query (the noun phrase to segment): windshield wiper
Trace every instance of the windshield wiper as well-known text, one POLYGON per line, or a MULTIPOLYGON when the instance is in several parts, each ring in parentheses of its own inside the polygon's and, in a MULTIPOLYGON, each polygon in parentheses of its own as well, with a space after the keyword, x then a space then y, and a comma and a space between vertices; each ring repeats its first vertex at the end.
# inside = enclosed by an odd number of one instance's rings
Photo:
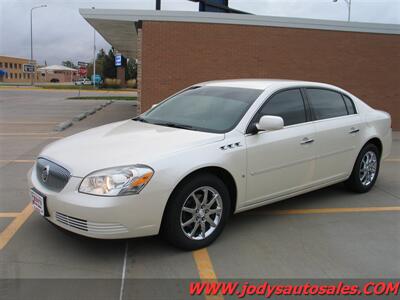
POLYGON ((136 117, 131 120, 133 120, 142 122, 147 123, 149 123, 147 120, 139 116, 140 117, 136 117))
POLYGON ((159 122, 161 123, 153 123, 156 125, 165 126, 174 128, 187 129, 192 130, 196 130, 193 127, 193 126, 181 124, 170 122, 164 122, 166 123, 162 122, 163 123, 159 122))

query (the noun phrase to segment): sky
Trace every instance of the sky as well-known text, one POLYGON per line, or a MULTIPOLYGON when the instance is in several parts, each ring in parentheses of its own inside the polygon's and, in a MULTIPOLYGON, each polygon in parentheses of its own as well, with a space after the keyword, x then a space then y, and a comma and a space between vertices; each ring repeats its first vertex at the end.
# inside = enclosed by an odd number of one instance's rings
MULTIPOLYGON (((0 55, 6 55, 20 57, 30 57, 30 9, 35 6, 47 3, 48 7, 34 10, 33 15, 33 28, 34 58, 40 64, 59 64, 63 61, 70 60, 74 62, 81 61, 90 61, 93 56, 93 29, 79 14, 79 8, 90 8, 141 9, 155 9, 155 0, 0 0, 0 55)), ((230 7, 242 10, 259 15, 312 18, 316 19, 347 20, 347 6, 345 0, 339 0, 335 3, 331 0, 229 0, 230 7)), ((352 0, 351 21, 396 24, 400 24, 400 0, 352 0)), ((184 0, 162 0, 162 10, 175 10, 198 11, 198 4, 184 0)), ((97 33, 96 38, 96 46, 98 50, 102 48, 109 50, 110 45, 97 33)))

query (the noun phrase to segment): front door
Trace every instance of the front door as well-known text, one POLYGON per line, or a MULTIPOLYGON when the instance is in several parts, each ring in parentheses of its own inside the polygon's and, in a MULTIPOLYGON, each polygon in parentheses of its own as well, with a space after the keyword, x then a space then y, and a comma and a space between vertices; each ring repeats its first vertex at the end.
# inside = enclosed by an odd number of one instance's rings
POLYGON ((284 128, 276 131, 260 132, 256 134, 246 136, 247 156, 247 200, 244 206, 266 201, 304 189, 312 183, 314 179, 315 147, 314 141, 315 137, 315 131, 314 124, 310 122, 306 112, 305 106, 301 91, 298 89, 291 89, 278 92, 270 97, 256 115, 252 122, 257 122, 262 115, 273 115, 282 117, 284 121, 284 128))

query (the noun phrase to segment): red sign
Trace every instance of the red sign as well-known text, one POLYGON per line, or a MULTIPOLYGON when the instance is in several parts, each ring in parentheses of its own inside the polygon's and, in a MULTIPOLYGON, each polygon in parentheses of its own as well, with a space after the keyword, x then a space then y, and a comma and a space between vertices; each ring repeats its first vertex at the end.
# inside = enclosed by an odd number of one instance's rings
POLYGON ((83 67, 80 67, 78 71, 79 75, 82 76, 86 76, 87 74, 87 69, 83 67))

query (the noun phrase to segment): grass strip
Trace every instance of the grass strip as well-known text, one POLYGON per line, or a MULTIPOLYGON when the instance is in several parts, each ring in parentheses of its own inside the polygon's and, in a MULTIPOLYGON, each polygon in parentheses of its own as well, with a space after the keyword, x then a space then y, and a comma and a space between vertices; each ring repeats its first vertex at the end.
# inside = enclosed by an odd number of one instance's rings
POLYGON ((79 97, 69 97, 66 99, 77 100, 125 100, 132 101, 137 100, 137 97, 135 96, 81 96, 79 97))

